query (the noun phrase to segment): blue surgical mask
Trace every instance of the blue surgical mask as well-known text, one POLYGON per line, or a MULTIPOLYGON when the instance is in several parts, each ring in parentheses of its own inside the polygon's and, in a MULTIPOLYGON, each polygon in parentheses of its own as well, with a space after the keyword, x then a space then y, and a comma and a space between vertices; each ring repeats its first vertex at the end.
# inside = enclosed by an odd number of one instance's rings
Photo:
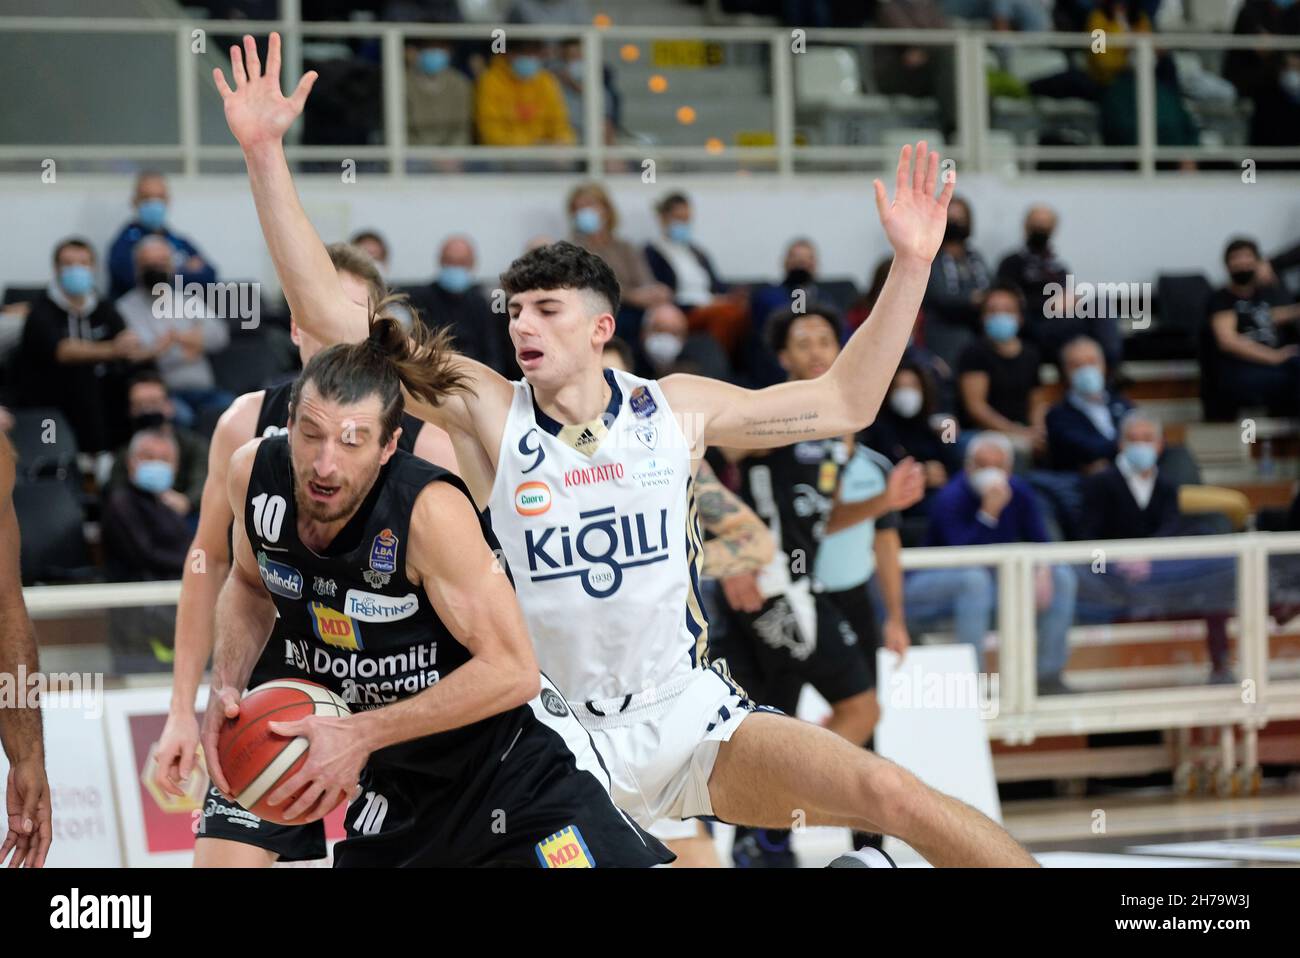
POLYGON ((94 275, 89 267, 79 264, 62 266, 59 271, 59 284, 68 296, 82 296, 92 291, 94 287, 94 275))
POLYGON ((541 71, 541 62, 538 57, 530 55, 522 55, 514 58, 512 68, 517 77, 521 79, 531 79, 541 71))
POLYGON ((166 202, 160 199, 148 199, 140 202, 137 207, 137 218, 141 225, 149 230, 157 230, 162 228, 166 218, 166 202))
POLYGON ((585 79, 586 71, 585 64, 582 60, 566 61, 565 68, 570 78, 574 81, 580 83, 585 79))
POLYGON ((450 293, 457 294, 465 292, 472 284, 472 278, 468 269, 461 266, 449 265, 441 268, 437 278, 437 284, 450 293))
POLYGON ((1155 466, 1158 458, 1156 447, 1153 443, 1143 442, 1129 442, 1122 447, 1121 454, 1132 468, 1138 472, 1144 472, 1155 466))
POLYGON ((1105 387, 1105 380, 1100 368, 1095 365, 1087 365, 1075 369, 1071 375, 1070 382, 1073 392, 1081 397, 1092 397, 1101 394, 1105 387))
POLYGON ((590 235, 600 231, 603 224, 603 217, 599 209, 592 207, 582 207, 574 213, 573 220, 576 230, 581 233, 590 235))
POLYGON ((433 48, 420 51, 417 62, 420 69, 425 74, 432 75, 440 73, 450 65, 450 53, 446 49, 438 48, 433 48))
POLYGON ((1006 313, 993 313, 984 317, 984 328, 988 338, 997 343, 1007 342, 1016 336, 1019 324, 1014 314, 1006 313))
POLYGON ((137 464, 132 479, 133 483, 140 489, 150 493, 159 494, 172 488, 175 476, 173 466, 168 462, 156 460, 144 460, 137 464))
POLYGON ((669 224, 667 231, 668 238, 675 243, 688 244, 691 242, 691 227, 689 223, 684 221, 674 221, 669 224))

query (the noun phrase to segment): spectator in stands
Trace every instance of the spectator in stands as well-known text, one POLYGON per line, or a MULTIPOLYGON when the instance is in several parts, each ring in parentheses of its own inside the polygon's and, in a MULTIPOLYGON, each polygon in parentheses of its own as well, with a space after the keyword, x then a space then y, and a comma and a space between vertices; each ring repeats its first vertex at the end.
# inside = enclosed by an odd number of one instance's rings
POLYGON ((479 142, 493 146, 529 146, 573 143, 575 140, 558 80, 542 64, 543 45, 537 41, 512 40, 507 53, 492 57, 488 67, 478 78, 476 90, 476 119, 479 142))
POLYGON ((166 179, 162 173, 147 171, 139 174, 136 181, 133 202, 136 217, 120 231, 111 244, 109 256, 110 298, 116 300, 134 286, 137 279, 133 251, 142 238, 148 235, 158 235, 167 241, 172 253, 172 259, 167 272, 181 275, 183 283, 210 283, 218 280, 215 268, 189 239, 171 230, 166 224, 169 193, 166 179))
POLYGON ((644 357, 643 371, 649 378, 660 378, 674 371, 687 371, 712 378, 727 380, 732 378, 731 368, 725 353, 714 339, 705 332, 690 332, 687 316, 673 303, 664 303, 647 310, 642 327, 641 351, 644 357))
MULTIPOLYGON (((144 431, 156 432, 172 438, 178 451, 172 485, 159 494, 160 500, 181 517, 196 517, 207 472, 208 442, 200 435, 177 424, 174 404, 161 377, 156 372, 148 370, 134 375, 128 387, 128 413, 132 435, 144 431)), ((129 448, 121 448, 116 454, 109 485, 122 484, 129 482, 129 448)))
POLYGON ((406 89, 407 141, 411 146, 466 146, 472 143, 474 104, 473 84, 462 72, 452 66, 452 45, 448 40, 430 39, 406 47, 407 69, 406 89))
POLYGON ((965 20, 991 21, 993 29, 1002 31, 1013 30, 1024 32, 1041 32, 1051 28, 1051 19, 1044 4, 1039 0, 943 0, 942 7, 945 14, 949 17, 965 20))
POLYGON ((526 24, 590 25, 593 19, 588 0, 512 0, 507 16, 507 22, 526 24))
MULTIPOLYGON (((1086 20, 1085 29, 1090 34, 1099 30, 1108 38, 1129 33, 1152 33, 1151 20, 1135 0, 1099 0, 1086 20)), ((1130 47, 1112 44, 1090 47, 1088 58, 1088 72, 1097 85, 1106 87, 1129 68, 1130 47)))
MULTIPOLYGON (((932 501, 927 546, 991 545, 1000 543, 1048 541, 1047 528, 1031 487, 1023 480, 1011 474, 1014 456, 1010 441, 1000 433, 984 432, 974 437, 966 448, 964 472, 954 477, 932 501)), ((923 569, 908 574, 905 581, 905 603, 912 634, 925 623, 952 618, 958 639, 974 647, 978 668, 983 671, 982 645, 991 626, 996 596, 996 579, 989 569, 968 567, 957 569, 923 569)), ((1071 691, 1059 678, 1068 658, 1068 630, 1073 622, 1078 581, 1072 568, 1062 565, 1035 566, 1035 597, 1038 645, 1037 672, 1039 695, 1071 691)))
POLYGON ((747 353, 748 378, 752 386, 761 387, 785 381, 787 375, 767 341, 767 330, 773 316, 796 306, 795 297, 800 295, 803 305, 821 299, 816 280, 818 269, 818 253, 812 241, 804 236, 791 241, 786 248, 783 261, 784 276, 779 283, 762 286, 751 294, 750 311, 752 326, 747 353))
POLYGON ((1133 406, 1129 400, 1106 389, 1106 359, 1096 341, 1086 337, 1077 337, 1065 344, 1061 351, 1062 367, 1069 387, 1066 396, 1048 411, 1046 417, 1047 440, 1052 469, 1092 474, 1108 467, 1118 451, 1119 423, 1133 406))
POLYGON ((348 240, 349 244, 359 247, 372 259, 382 279, 386 282, 390 280, 389 265, 389 250, 387 242, 382 235, 372 230, 364 230, 356 233, 348 240))
POLYGON ((416 307, 423 322, 431 327, 448 327, 453 334, 457 349, 466 355, 504 374, 508 372, 502 349, 509 343, 506 316, 493 314, 485 295, 475 282, 476 254, 470 237, 453 234, 445 239, 439 251, 438 271, 431 283, 410 290, 411 304, 416 307))
POLYGON ((1283 415, 1296 416, 1300 411, 1300 347, 1293 343, 1283 345, 1282 325, 1294 323, 1300 316, 1300 305, 1282 305, 1286 298, 1276 286, 1261 286, 1257 279, 1260 257, 1257 244, 1251 239, 1235 238, 1226 246, 1224 258, 1229 277, 1229 284, 1211 294, 1208 309, 1213 340, 1218 352, 1216 382, 1228 402, 1237 406, 1266 404, 1283 415))
POLYGON ((660 201, 656 207, 662 234, 645 246, 645 256, 655 279, 669 288, 674 301, 688 316, 692 329, 706 329, 728 354, 732 354, 748 330, 749 318, 748 303, 742 292, 729 296, 726 285, 720 280, 709 256, 695 241, 691 227, 692 211, 689 199, 683 193, 671 193, 660 201))
MULTIPOLYGON (((1160 421, 1139 409, 1130 409, 1120 424, 1120 449, 1114 462, 1085 479, 1083 519, 1085 539, 1151 538, 1232 531, 1229 522, 1223 515, 1188 515, 1180 512, 1178 487, 1163 475, 1157 463, 1164 448, 1160 421)), ((1228 661, 1227 619, 1235 604, 1235 558, 1224 558, 1115 561, 1083 578, 1081 601, 1090 606, 1098 604, 1129 619, 1167 617, 1172 613, 1191 614, 1206 618, 1212 682, 1232 682, 1228 661)))
POLYGON ((985 296, 990 286, 991 272, 981 255, 969 245, 969 238, 973 230, 970 207, 964 198, 954 197, 949 206, 947 231, 933 265, 923 304, 925 319, 924 335, 926 347, 950 367, 955 368, 964 348, 975 338, 985 296))
POLYGON ((886 400, 873 423, 861 436, 864 443, 897 463, 909 457, 922 464, 925 471, 926 497, 909 511, 921 515, 926 514, 929 502, 960 468, 961 464, 956 442, 957 431, 955 418, 940 416, 938 405, 938 394, 932 378, 923 366, 905 357, 895 374, 886 400))
POLYGON ((570 241, 599 256, 609 265, 618 280, 622 293, 622 304, 618 318, 619 334, 625 338, 638 338, 642 310, 671 301, 673 295, 668 287, 653 278, 643 250, 617 235, 618 215, 607 192, 599 184, 587 183, 574 188, 568 196, 567 209, 571 227, 570 241))
MULTIPOLYGON (((1256 50, 1247 48, 1228 51, 1224 60, 1224 75, 1243 97, 1249 97, 1254 103, 1250 133, 1250 143, 1261 146, 1284 146, 1300 144, 1300 52, 1281 50, 1256 50)), ((1239 9, 1233 29, 1235 35, 1300 35, 1300 7, 1292 0, 1247 0, 1239 9)))
POLYGON ((172 436, 156 430, 144 430, 132 436, 127 455, 128 481, 111 487, 105 496, 102 517, 103 542, 110 576, 116 580, 162 580, 180 578, 192 535, 191 525, 177 510, 168 494, 172 492, 178 457, 176 442, 172 436))
MULTIPOLYGON (((916 97, 933 97, 937 101, 943 133, 950 137, 956 130, 956 88, 955 65, 951 47, 940 45, 922 45, 912 46, 890 45, 873 48, 873 65, 877 87, 881 93, 910 95, 916 97)), ((882 0, 876 8, 875 26, 886 29, 946 29, 950 24, 935 0, 882 0)))
POLYGON ((150 360, 153 355, 126 326, 111 302, 99 299, 94 286, 95 255, 88 241, 70 238, 58 244, 53 255, 55 278, 33 305, 26 320, 18 349, 16 407, 59 407, 73 429, 81 453, 106 452, 127 438, 125 383, 129 365, 150 360))
MULTIPOLYGON (((559 82, 564 98, 569 121, 575 132, 576 140, 585 140, 585 110, 583 88, 586 75, 586 61, 584 57, 582 42, 578 37, 561 41, 558 61, 554 65, 552 71, 559 82)), ((613 70, 606 63, 600 66, 603 90, 604 121, 602 135, 607 145, 614 145, 620 121, 621 98, 614 83, 613 70)))
POLYGON ((993 430, 1004 434, 1024 453, 1046 452, 1045 405, 1040 388, 1040 361, 1037 349, 1020 338, 1021 301, 1018 289, 998 284, 989 289, 983 300, 984 337, 970 343, 963 352, 957 366, 959 405, 962 425, 970 429, 993 430))
POLYGON ((156 355, 159 372, 176 401, 178 417, 182 425, 191 426, 203 415, 218 415, 233 402, 234 396, 217 386, 209 356, 226 348, 230 341, 229 321, 209 315, 205 300, 188 297, 178 300, 174 297, 170 245, 161 237, 145 236, 134 249, 137 281, 136 286, 117 300, 116 307, 128 329, 134 333, 143 347, 156 355))

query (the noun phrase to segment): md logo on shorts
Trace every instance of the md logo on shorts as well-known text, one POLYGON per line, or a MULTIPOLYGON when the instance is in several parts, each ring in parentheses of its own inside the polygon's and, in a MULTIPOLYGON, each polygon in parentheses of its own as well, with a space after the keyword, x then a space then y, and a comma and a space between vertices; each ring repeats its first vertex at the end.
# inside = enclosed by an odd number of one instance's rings
POLYGON ((535 847, 538 859, 542 868, 594 868, 595 863, 576 825, 571 825, 538 843, 535 847))
POLYGON ((347 616, 319 602, 310 602, 309 607, 312 614, 312 624, 316 637, 327 644, 339 648, 351 650, 362 650, 357 623, 347 616))
POLYGON ((305 580, 299 571, 287 565, 269 559, 265 552, 258 552, 256 557, 260 574, 267 589, 272 593, 288 599, 301 599, 305 580))
POLYGON ((555 691, 545 687, 541 692, 540 697, 541 702, 546 711, 556 717, 564 717, 568 715, 569 711, 562 697, 555 691))

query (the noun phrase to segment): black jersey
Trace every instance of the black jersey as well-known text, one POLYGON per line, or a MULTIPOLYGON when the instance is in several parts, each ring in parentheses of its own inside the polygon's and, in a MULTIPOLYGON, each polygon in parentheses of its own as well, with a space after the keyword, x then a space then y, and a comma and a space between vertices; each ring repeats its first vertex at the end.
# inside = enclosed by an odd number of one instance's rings
MULTIPOLYGON (((266 389, 257 422, 254 436, 264 438, 286 434, 289 412, 289 402, 294 380, 266 389)), ((398 448, 413 454, 418 437, 425 421, 404 412, 401 422, 402 431, 398 438, 398 448)))

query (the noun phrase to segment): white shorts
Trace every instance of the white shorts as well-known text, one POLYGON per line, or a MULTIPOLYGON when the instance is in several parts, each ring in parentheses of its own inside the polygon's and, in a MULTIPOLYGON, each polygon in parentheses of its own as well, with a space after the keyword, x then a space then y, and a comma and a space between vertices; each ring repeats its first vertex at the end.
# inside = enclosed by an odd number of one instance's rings
POLYGON ((756 707, 715 669, 698 669, 668 683, 621 698, 584 703, 576 708, 583 725, 588 728, 611 775, 613 801, 643 827, 660 839, 688 838, 697 835, 695 823, 682 820, 714 814, 707 786, 720 746, 756 707))

